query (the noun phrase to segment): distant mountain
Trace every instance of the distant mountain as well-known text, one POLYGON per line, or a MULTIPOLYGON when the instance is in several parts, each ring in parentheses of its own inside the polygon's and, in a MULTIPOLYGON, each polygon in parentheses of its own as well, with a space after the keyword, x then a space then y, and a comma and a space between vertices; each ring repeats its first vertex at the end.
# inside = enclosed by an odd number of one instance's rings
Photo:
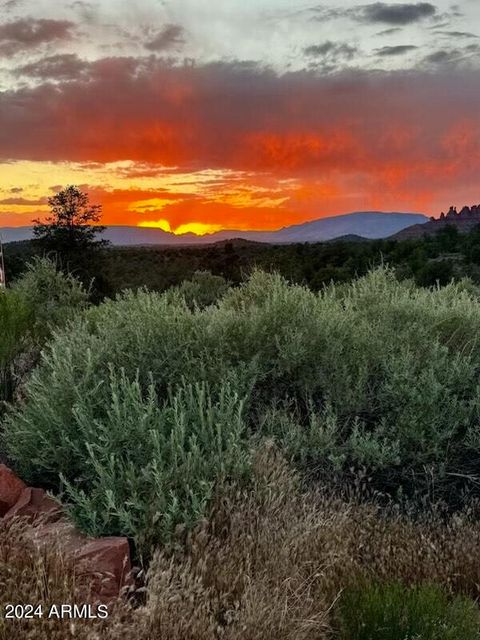
POLYGON ((388 213, 380 212, 357 212, 338 216, 320 219, 298 225, 288 227, 275 232, 277 242, 312 242, 329 240, 343 236, 354 235, 369 239, 376 239, 386 237, 416 223, 422 223, 427 221, 427 217, 421 214, 392 212, 388 213))
POLYGON ((398 240, 415 239, 429 235, 433 235, 448 226, 454 226, 462 233, 468 233, 480 224, 480 205, 474 205, 471 207, 465 206, 458 213, 456 207, 451 207, 447 214, 442 212, 439 218, 431 218, 426 222, 422 224, 415 224, 400 231, 393 235, 392 239, 398 240))
POLYGON ((335 243, 356 242, 354 243, 363 242, 368 242, 368 239, 358 235, 352 234, 347 234, 349 235, 340 236, 327 241, 325 241, 331 243, 335 243))
MULTIPOLYGON (((120 226, 109 226, 103 236, 114 245, 130 246, 139 245, 164 245, 173 246, 210 244, 234 239, 270 243, 291 243, 318 242, 330 240, 344 236, 359 236, 365 239, 385 238, 415 224, 427 222, 427 217, 421 214, 390 212, 356 212, 348 214, 324 218, 283 228, 276 231, 250 231, 226 230, 202 236, 189 233, 179 236, 155 228, 120 226)), ((0 229, 4 242, 26 240, 32 238, 32 227, 24 227, 12 228, 6 227, 0 229)))

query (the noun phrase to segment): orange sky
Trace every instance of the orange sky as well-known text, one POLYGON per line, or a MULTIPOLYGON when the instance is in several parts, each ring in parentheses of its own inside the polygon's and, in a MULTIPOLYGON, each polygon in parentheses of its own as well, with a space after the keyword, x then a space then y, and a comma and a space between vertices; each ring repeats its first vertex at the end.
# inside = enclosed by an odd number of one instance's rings
MULTIPOLYGON (((195 34, 196 22, 182 26, 166 23, 155 36, 147 21, 128 30, 128 21, 111 30, 113 14, 66 14, 57 19, 44 8, 42 16, 34 14, 35 3, 30 3, 30 13, 0 16, 0 52, 9 53, 0 77, 0 226, 23 226, 47 213, 47 197, 68 184, 78 185, 103 207, 103 224, 155 226, 178 233, 190 231, 201 233, 223 229, 272 229, 330 215, 369 210, 417 212, 436 215, 453 204, 460 206, 480 201, 480 71, 474 63, 475 35, 458 31, 456 55, 432 57, 423 28, 426 24, 434 35, 448 14, 437 9, 422 12, 406 3, 399 13, 380 2, 359 12, 343 0, 343 10, 322 17, 323 40, 317 41, 310 14, 293 18, 286 12, 291 3, 286 1, 274 24, 286 40, 262 49, 256 40, 244 40, 240 31, 231 36, 232 57, 220 50, 226 39, 211 31, 216 48, 208 48, 207 31, 195 34), (400 59, 397 54, 405 48, 383 46, 402 43, 410 37, 416 58, 400 59), (346 43, 326 24, 342 24, 353 39, 346 43), (87 21, 92 30, 90 40, 84 38, 87 21)), ((249 20, 269 39, 268 19, 245 13, 249 20)), ((235 28, 227 14, 217 16, 219 34, 235 28)), ((154 4, 144 0, 145 21, 154 4)), ((453 29, 458 12, 448 16, 453 29)), ((103 0, 105 12, 114 6, 103 0)))

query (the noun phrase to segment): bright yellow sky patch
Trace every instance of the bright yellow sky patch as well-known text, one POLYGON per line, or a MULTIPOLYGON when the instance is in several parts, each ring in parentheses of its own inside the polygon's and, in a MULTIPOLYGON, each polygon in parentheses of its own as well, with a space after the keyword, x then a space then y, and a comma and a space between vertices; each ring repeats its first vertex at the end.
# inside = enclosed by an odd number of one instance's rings
POLYGON ((155 221, 146 221, 138 224, 139 227, 148 228, 158 228, 164 231, 173 233, 176 235, 181 235, 189 233, 192 233, 200 236, 219 231, 223 228, 222 225, 210 224, 193 222, 182 224, 174 229, 172 229, 168 220, 162 219, 155 221))

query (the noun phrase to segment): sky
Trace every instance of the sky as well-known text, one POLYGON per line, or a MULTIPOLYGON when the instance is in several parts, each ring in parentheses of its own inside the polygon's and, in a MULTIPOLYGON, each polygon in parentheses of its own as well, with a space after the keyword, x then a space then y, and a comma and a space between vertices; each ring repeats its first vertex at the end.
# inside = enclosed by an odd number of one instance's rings
POLYGON ((367 210, 418 212, 436 216, 450 206, 480 203, 480 0, 417 2, 371 2, 338 0, 322 3, 287 0, 137 0, 0 0, 0 227, 27 225, 48 213, 48 198, 67 184, 79 185, 103 210, 103 224, 154 226, 180 234, 190 231, 201 234, 223 229, 272 229, 332 215, 367 210))

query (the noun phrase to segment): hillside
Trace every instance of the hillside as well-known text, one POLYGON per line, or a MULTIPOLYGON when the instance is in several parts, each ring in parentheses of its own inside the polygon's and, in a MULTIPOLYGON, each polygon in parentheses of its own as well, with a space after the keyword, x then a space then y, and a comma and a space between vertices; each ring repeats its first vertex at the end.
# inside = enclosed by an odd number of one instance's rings
MULTIPOLYGON (((337 216, 322 218, 297 225, 282 228, 276 231, 254 231, 226 230, 201 236, 190 233, 179 236, 159 229, 142 227, 120 226, 108 226, 104 237, 116 246, 160 245, 174 246, 203 245, 234 239, 277 244, 303 242, 319 242, 352 235, 370 239, 378 239, 387 237, 415 224, 424 222, 428 219, 423 214, 390 212, 356 212, 337 216)), ((32 227, 0 228, 4 242, 28 240, 32 237, 32 227)))
POLYGON ((442 212, 439 218, 432 218, 427 222, 423 224, 416 224, 401 230, 392 236, 392 239, 399 240, 416 239, 431 235, 437 234, 440 230, 444 229, 448 226, 454 226, 462 233, 468 233, 480 224, 480 205, 474 205, 471 207, 465 206, 458 213, 456 207, 451 206, 447 214, 442 212))

